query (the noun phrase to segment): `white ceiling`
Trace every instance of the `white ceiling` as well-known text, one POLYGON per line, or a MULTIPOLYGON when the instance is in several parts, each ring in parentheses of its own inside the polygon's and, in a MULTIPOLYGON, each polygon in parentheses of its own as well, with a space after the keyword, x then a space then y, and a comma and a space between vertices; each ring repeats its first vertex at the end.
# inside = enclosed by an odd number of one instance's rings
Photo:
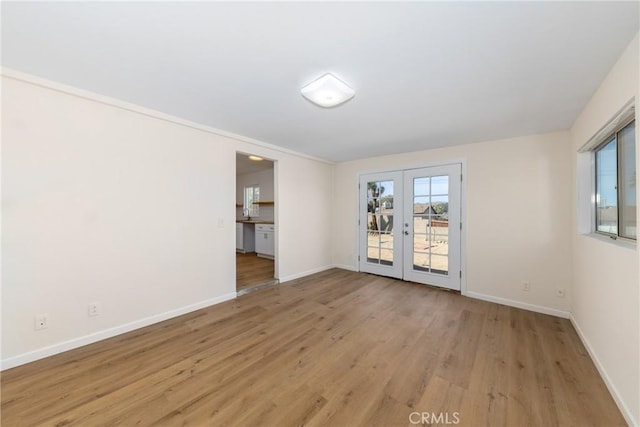
POLYGON ((638 30, 639 2, 390 2, 350 3, 218 2, 104 2, 32 3, 3 1, 2 6, 2 65, 7 67, 130 102, 204 124, 319 157, 336 161, 567 129, 638 30), (312 105, 299 94, 300 87, 328 71, 353 85, 357 96, 339 108, 323 109, 312 105))

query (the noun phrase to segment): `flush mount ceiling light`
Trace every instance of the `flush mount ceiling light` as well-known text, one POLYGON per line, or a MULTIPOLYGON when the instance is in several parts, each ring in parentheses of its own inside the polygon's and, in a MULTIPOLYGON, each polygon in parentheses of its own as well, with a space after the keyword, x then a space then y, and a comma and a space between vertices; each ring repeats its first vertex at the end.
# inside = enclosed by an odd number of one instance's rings
POLYGON ((301 94, 307 99, 317 105, 324 108, 331 108, 342 104, 351 99, 355 95, 355 91, 343 81, 330 73, 327 73, 301 88, 301 94))
POLYGON ((258 156, 250 155, 248 158, 251 160, 256 161, 260 161, 264 160, 263 158, 258 156))

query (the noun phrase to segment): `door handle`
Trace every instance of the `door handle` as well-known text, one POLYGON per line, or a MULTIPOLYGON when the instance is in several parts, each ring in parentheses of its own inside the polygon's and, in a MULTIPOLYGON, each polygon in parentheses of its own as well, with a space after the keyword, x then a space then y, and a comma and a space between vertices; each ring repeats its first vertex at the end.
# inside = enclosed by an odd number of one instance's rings
POLYGON ((409 235, 409 233, 406 229, 404 232, 405 235, 409 235))

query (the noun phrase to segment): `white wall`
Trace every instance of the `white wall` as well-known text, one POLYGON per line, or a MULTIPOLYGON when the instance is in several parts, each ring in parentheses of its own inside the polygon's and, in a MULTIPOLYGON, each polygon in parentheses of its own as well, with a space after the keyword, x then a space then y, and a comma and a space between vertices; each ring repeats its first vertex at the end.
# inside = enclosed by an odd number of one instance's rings
POLYGON ((276 241, 282 280, 329 267, 331 263, 329 237, 324 228, 308 226, 326 221, 325 210, 308 210, 300 215, 300 202, 306 203, 310 187, 315 200, 327 205, 331 190, 333 165, 216 133, 209 129, 127 104, 7 70, 2 78, 2 231, 2 361, 5 368, 235 296, 235 151, 250 152, 277 160, 279 181, 275 188, 280 202, 275 211, 281 225, 276 241), (34 315, 48 313, 49 328, 34 332, 34 315), (95 318, 86 316, 89 302, 101 301, 103 313, 95 318))
MULTIPOLYGON (((617 244, 578 233, 574 224, 572 231, 574 262, 574 294, 572 302, 572 320, 581 334, 609 387, 630 424, 638 425, 640 418, 640 350, 639 334, 640 318, 639 265, 637 249, 625 247, 617 244)), ((638 36, 636 36, 577 119, 571 130, 574 179, 575 185, 576 152, 632 98, 636 98, 636 111, 638 111, 638 81, 639 77, 638 56, 638 36)), ((636 147, 638 147, 638 132, 636 128, 636 147)), ((573 201, 578 197, 574 191, 573 201)))
MULTIPOLYGON (((274 201, 275 196, 274 189, 274 168, 270 169, 253 173, 238 175, 236 178, 236 203, 242 204, 244 199, 244 187, 251 185, 259 185, 260 189, 260 201, 274 201)), ((259 219, 267 221, 274 219, 274 206, 270 205, 261 205, 259 208, 259 219)), ((236 216, 238 219, 242 218, 242 208, 236 208, 236 216)))
POLYGON ((570 231, 571 221, 568 201, 571 197, 571 189, 569 137, 566 132, 532 136, 373 158, 343 163, 336 166, 333 211, 334 263, 357 269, 357 175, 364 172, 415 167, 465 159, 468 172, 464 179, 466 187, 466 293, 478 297, 504 298, 520 306, 560 315, 568 315, 571 279, 570 231), (568 294, 564 299, 554 296, 557 288, 565 288, 568 294), (522 281, 531 282, 531 292, 523 292, 522 281))

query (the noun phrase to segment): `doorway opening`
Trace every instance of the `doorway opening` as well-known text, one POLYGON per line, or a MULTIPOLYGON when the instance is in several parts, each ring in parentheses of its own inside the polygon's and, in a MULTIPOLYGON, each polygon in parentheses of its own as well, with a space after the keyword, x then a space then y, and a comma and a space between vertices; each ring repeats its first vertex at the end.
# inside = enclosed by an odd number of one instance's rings
POLYGON ((277 228, 275 222, 275 162, 258 156, 245 153, 236 153, 236 291, 238 295, 249 293, 278 283, 277 275, 275 243, 277 228))

